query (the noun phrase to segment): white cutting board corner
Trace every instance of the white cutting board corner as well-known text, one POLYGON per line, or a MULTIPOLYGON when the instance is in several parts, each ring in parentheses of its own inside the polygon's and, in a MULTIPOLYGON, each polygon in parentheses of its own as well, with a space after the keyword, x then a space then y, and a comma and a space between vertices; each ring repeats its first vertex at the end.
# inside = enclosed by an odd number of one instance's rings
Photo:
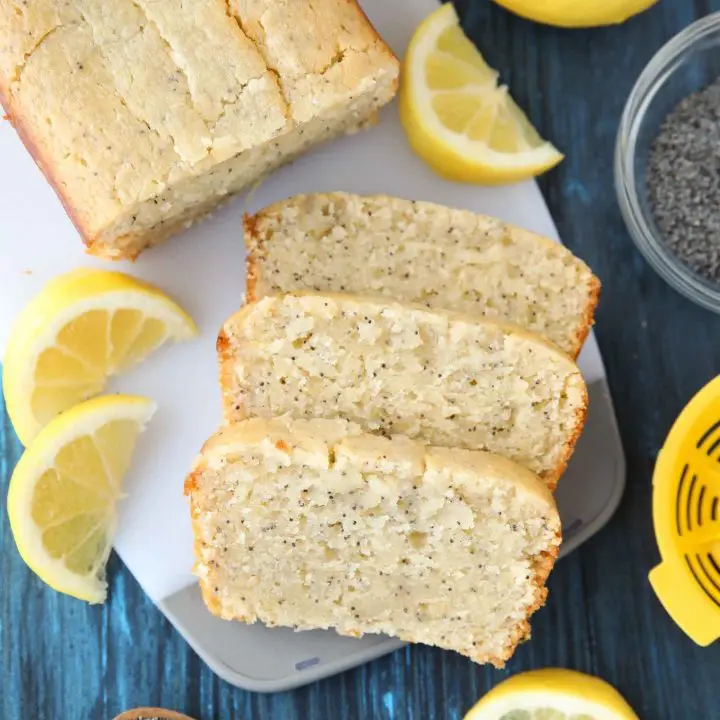
MULTIPOLYGON (((151 598, 158 602, 192 582, 192 534, 182 483, 198 450, 220 421, 220 403, 214 347, 217 332, 224 320, 238 307, 244 287, 244 251, 241 220, 243 213, 299 192, 339 190, 388 194, 433 201, 489 214, 556 238, 554 223, 534 182, 491 189, 445 182, 433 174, 409 150, 393 104, 382 112, 380 123, 369 131, 328 144, 274 174, 246 199, 238 197, 207 220, 141 257, 136 263, 111 264, 85 256, 80 239, 55 196, 7 122, 0 123, 0 349, 4 349, 9 329, 17 313, 51 276, 82 266, 113 267, 147 279, 169 292, 192 314, 202 331, 199 341, 162 349, 143 366, 114 383, 110 389, 147 395, 157 400, 159 411, 141 440, 127 485, 128 497, 123 503, 116 550, 151 598)), ((415 26, 437 5, 431 0, 364 0, 361 4, 374 24, 398 55, 402 55, 415 26)), ((589 382, 604 376, 601 360, 592 337, 583 353, 580 366, 589 382)))

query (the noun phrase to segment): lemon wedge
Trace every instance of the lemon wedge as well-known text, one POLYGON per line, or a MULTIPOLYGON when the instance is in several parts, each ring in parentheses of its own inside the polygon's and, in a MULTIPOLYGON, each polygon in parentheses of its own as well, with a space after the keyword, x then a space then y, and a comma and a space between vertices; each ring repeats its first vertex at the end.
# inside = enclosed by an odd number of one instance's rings
POLYGON ((19 315, 12 329, 4 361, 3 387, 8 414, 22 443, 27 446, 47 422, 73 405, 102 392, 109 377, 130 368, 168 340, 180 341, 196 336, 197 329, 191 318, 174 302, 158 289, 118 272, 81 269, 51 280, 19 315))
POLYGON ((412 149, 438 173, 446 179, 483 184, 498 184, 518 181, 541 174, 559 163, 564 156, 551 144, 543 140, 510 96, 507 87, 498 85, 498 74, 487 65, 475 47, 462 31, 453 4, 447 3, 427 17, 417 29, 411 41, 404 61, 400 92, 400 117, 412 149))
POLYGON ((11 530, 22 558, 39 577, 54 589, 91 603, 102 603, 106 596, 105 567, 110 551, 116 523, 116 504, 122 494, 122 481, 130 463, 136 439, 155 411, 154 402, 140 397, 114 395, 95 398, 74 407, 51 421, 38 435, 17 464, 10 482, 7 501, 11 530))
POLYGON ((550 668, 519 674, 501 683, 479 701, 465 716, 464 720, 638 720, 637 716, 621 695, 610 685, 599 678, 568 670, 550 668))
POLYGON ((516 14, 531 20, 541 23, 563 27, 595 27, 620 23, 656 4, 659 0, 597 0, 593 2, 580 2, 576 0, 522 0, 495 0, 495 2, 516 14))

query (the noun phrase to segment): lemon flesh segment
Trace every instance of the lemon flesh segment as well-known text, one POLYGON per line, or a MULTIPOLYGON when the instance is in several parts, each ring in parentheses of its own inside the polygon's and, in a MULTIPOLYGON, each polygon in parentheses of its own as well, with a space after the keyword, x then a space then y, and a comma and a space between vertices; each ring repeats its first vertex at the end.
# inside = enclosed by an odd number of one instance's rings
POLYGON ((30 568, 47 584, 59 591, 91 603, 102 603, 106 596, 105 568, 116 526, 117 502, 122 496, 122 480, 128 470, 137 438, 156 410, 154 402, 141 397, 115 395, 95 398, 73 408, 52 420, 38 435, 20 459, 11 479, 8 495, 8 511, 12 532, 21 555, 30 568))
POLYGON ((22 443, 27 445, 50 420, 74 405, 102 392, 109 378, 134 366, 167 341, 181 341, 197 336, 197 329, 191 318, 173 301, 158 289, 129 276, 116 272, 82 269, 59 277, 48 283, 20 314, 13 327, 4 360, 3 387, 8 414, 22 443))
POLYGON ((548 668, 519 674, 502 682, 480 700, 465 716, 464 720, 638 720, 637 716, 622 696, 610 685, 599 678, 566 669, 548 668))
POLYGON ((400 92, 400 117, 411 147, 437 172, 448 179, 485 184, 497 184, 517 181, 535 176, 557 165, 564 157, 551 144, 543 140, 511 97, 506 87, 498 85, 498 73, 489 67, 475 47, 463 33, 453 6, 448 3, 433 13, 420 25, 412 39, 405 60, 400 92))
POLYGON ((495 2, 516 14, 536 22, 563 27, 595 27, 622 23, 656 4, 659 0, 604 0, 600 2, 578 2, 578 0, 542 0, 495 0, 495 2))

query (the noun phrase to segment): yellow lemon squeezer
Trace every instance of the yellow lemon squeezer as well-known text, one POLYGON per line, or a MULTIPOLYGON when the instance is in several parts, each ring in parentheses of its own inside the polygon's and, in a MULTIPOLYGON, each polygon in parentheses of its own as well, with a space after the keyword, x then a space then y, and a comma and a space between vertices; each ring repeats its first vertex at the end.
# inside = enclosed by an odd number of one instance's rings
POLYGON ((648 574, 651 585, 666 610, 681 629, 698 645, 706 646, 720 638, 720 375, 701 390, 689 403, 674 424, 658 457, 653 478, 653 522, 662 562, 648 574))

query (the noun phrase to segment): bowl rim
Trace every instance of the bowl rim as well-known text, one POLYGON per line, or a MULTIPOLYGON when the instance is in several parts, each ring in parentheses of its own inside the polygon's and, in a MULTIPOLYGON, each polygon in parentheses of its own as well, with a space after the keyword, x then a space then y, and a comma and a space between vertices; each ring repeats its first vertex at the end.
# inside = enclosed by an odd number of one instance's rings
POLYGON ((638 135, 650 104, 667 80, 677 69, 682 59, 691 53, 699 42, 716 33, 720 42, 720 12, 714 12, 694 22, 674 36, 659 49, 644 68, 632 89, 622 113, 615 146, 614 171, 616 193, 622 216, 632 238, 640 252, 660 276, 678 292, 702 307, 720 314, 720 285, 701 278, 677 258, 667 247, 651 226, 640 204, 634 167, 638 135))

